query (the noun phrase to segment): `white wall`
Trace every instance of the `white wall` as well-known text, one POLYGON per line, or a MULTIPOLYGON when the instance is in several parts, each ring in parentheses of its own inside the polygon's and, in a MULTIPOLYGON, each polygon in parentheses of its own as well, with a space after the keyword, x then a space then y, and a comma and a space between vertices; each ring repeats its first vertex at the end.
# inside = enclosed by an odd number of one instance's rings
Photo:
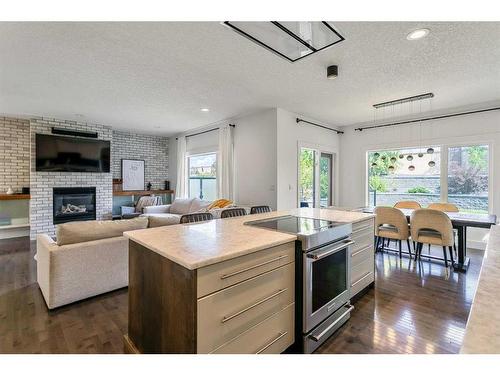
MULTIPOLYGON (((235 200, 238 204, 247 205, 268 205, 275 210, 277 206, 276 187, 276 158, 276 128, 277 109, 269 109, 255 113, 231 119, 196 130, 190 133, 207 130, 228 123, 235 124, 234 135, 235 181, 235 200)), ((218 133, 216 131, 188 138, 186 147, 188 152, 204 152, 217 147, 218 133)), ((177 162, 177 145, 175 137, 170 137, 169 148, 169 176, 172 188, 175 189, 177 174, 176 168, 177 162)))
MULTIPOLYGON (((370 150, 394 148, 412 146, 419 146, 419 124, 397 126, 376 130, 354 131, 354 127, 345 128, 345 133, 342 137, 340 145, 340 205, 356 207, 365 205, 366 188, 367 184, 366 152, 370 150)), ((422 123, 422 145, 457 145, 478 142, 490 145, 490 196, 492 196, 490 207, 490 212, 499 214, 500 210, 500 194, 495 193, 500 186, 500 173, 495 173, 493 166, 500 166, 500 152, 495 152, 497 147, 500 143, 500 111, 482 113, 432 121, 432 123, 422 123)), ((480 243, 486 231, 470 228, 468 232, 469 247, 484 247, 480 243)))
POLYGON ((297 117, 313 122, 318 122, 317 120, 310 118, 279 108, 277 110, 277 209, 282 210, 294 208, 298 206, 298 151, 300 146, 320 148, 323 151, 328 151, 335 154, 334 173, 334 205, 339 201, 339 136, 335 132, 308 124, 295 122, 297 117))
POLYGON ((269 205, 272 209, 277 209, 277 197, 276 193, 277 177, 277 154, 276 150, 277 138, 277 109, 270 109, 233 120, 236 126, 234 133, 235 177, 235 201, 243 205, 269 205))

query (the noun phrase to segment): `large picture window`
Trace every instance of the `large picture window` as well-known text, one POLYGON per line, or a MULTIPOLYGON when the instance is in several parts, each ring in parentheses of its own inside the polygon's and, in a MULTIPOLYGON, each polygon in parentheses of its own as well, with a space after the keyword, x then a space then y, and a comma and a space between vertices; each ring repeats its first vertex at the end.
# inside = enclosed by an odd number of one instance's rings
POLYGON ((215 200, 217 196, 216 171, 217 159, 217 153, 208 153, 204 154, 188 155, 188 175, 189 197, 192 198, 196 197, 205 200, 215 200))
POLYGON ((368 206, 392 206, 399 201, 410 200, 419 202, 421 206, 425 207, 434 202, 447 202, 455 204, 462 212, 488 213, 489 152, 487 145, 472 145, 468 146, 439 146, 374 151, 370 151, 367 156, 368 182, 368 206), (431 148, 432 154, 426 151, 431 148))
POLYGON ((369 152, 369 205, 393 206, 396 202, 404 200, 411 200, 419 202, 422 206, 441 201, 440 165, 441 161, 440 148, 434 146, 434 152, 430 154, 426 152, 427 148, 423 149, 403 149, 373 152, 369 152))
POLYGON ((489 150, 488 146, 482 145, 474 145, 476 146, 454 147, 448 148, 448 174, 447 178, 448 192, 448 202, 455 204, 462 211, 484 213, 488 212, 488 208, 489 158, 489 150))

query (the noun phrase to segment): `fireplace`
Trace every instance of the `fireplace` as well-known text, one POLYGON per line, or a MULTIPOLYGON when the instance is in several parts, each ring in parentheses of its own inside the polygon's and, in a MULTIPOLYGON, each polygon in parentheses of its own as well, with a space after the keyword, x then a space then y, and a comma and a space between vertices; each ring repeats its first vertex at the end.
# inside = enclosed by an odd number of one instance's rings
POLYGON ((70 188, 53 188, 53 223, 58 224, 71 221, 94 220, 96 219, 96 187, 74 187, 70 188))

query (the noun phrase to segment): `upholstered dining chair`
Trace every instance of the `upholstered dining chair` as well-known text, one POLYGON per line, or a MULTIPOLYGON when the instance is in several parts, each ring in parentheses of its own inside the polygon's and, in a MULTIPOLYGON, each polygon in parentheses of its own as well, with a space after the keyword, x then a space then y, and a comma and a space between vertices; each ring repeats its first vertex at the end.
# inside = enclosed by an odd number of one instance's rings
POLYGON ((384 239, 393 240, 397 241, 399 245, 399 256, 402 257, 402 241, 406 239, 410 258, 412 257, 409 239, 410 233, 406 216, 398 209, 390 207, 375 207, 374 214, 376 215, 375 220, 375 235, 377 239, 376 248, 378 249, 380 245, 380 240, 383 244, 384 239))
POLYGON ((437 210, 444 212, 459 212, 459 208, 455 205, 450 203, 430 203, 427 208, 437 210))
POLYGON ((255 206, 251 207, 250 212, 250 214, 254 214, 265 213, 271 212, 271 210, 269 206, 261 205, 263 206, 255 206))
MULTIPOLYGON (((459 208, 455 205, 450 203, 445 203, 442 202, 438 203, 433 203, 429 204, 427 208, 432 209, 433 209, 444 212, 459 212, 459 208)), ((455 254, 457 254, 456 245, 454 240, 453 248, 455 254)), ((454 229, 454 233, 455 237, 457 235, 457 231, 455 230, 454 229)), ((430 244, 429 246, 429 254, 430 252, 430 244)))
POLYGON ((414 201, 399 201, 392 207, 402 209, 420 209, 421 207, 421 206, 418 202, 414 201))
POLYGON ((213 220, 213 215, 210 213, 203 212, 201 213, 194 213, 182 215, 180 219, 180 224, 207 221, 213 220))
POLYGON ((235 217, 244 216, 247 214, 246 210, 243 208, 230 208, 222 211, 221 216, 222 219, 225 218, 235 217))
POLYGON ((432 245, 442 246, 445 265, 448 266, 448 261, 446 251, 446 247, 448 247, 452 265, 454 261, 452 249, 454 245, 454 234, 451 220, 444 212, 432 209, 420 209, 415 211, 411 214, 410 223, 412 240, 417 242, 416 258, 420 257, 422 249, 424 243, 432 245))

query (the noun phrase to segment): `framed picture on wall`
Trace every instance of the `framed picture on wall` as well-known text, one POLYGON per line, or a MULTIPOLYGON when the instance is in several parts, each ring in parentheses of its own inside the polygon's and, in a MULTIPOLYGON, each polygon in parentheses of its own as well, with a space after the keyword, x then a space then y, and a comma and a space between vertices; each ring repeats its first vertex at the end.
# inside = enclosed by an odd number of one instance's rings
POLYGON ((122 189, 125 191, 140 190, 144 190, 145 186, 145 161, 136 159, 122 159, 122 189))

